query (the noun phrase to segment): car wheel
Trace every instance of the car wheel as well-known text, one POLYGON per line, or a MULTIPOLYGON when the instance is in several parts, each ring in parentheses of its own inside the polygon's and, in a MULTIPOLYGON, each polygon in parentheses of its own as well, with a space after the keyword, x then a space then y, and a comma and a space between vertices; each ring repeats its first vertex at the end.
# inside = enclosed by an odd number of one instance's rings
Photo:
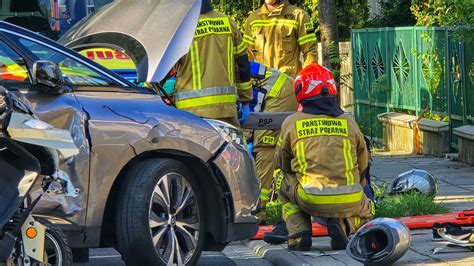
POLYGON ((123 258, 127 265, 193 265, 199 257, 203 249, 205 217, 202 199, 198 183, 193 178, 191 173, 185 165, 175 160, 167 159, 152 159, 138 163, 127 173, 126 180, 120 189, 116 215, 117 236, 118 246, 123 258))

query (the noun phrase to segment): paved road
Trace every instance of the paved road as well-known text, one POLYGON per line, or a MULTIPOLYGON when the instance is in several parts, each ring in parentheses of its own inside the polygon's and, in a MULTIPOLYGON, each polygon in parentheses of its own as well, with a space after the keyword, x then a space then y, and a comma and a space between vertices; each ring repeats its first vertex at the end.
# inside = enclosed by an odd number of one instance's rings
MULTIPOLYGON (((213 266, 227 265, 231 266, 233 265, 244 266, 263 265, 261 266, 272 265, 261 257, 255 254, 253 250, 240 242, 230 244, 223 252, 204 252, 199 260, 198 265, 202 266, 206 265, 213 266)), ((119 253, 113 249, 92 249, 90 252, 90 261, 87 263, 78 263, 74 266, 98 265, 109 266, 121 266, 125 265, 122 261, 119 253)))

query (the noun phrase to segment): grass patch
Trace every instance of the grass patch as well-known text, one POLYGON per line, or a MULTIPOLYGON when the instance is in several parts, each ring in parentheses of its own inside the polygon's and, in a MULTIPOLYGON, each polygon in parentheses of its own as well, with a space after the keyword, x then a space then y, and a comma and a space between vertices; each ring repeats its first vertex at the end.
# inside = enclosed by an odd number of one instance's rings
MULTIPOLYGON (((405 194, 392 196, 387 194, 386 193, 387 184, 380 186, 373 185, 376 201, 376 211, 375 218, 381 217, 392 218, 423 215, 440 214, 446 213, 450 211, 446 204, 434 202, 434 198, 417 192, 413 192, 405 194)), ((281 208, 281 204, 279 200, 275 200, 275 201, 268 203, 266 207, 266 224, 277 224, 281 219, 282 215, 281 208)))
POLYGON ((278 222, 282 220, 282 207, 281 203, 277 198, 277 200, 270 202, 267 204, 265 209, 266 215, 266 224, 271 225, 269 224, 274 225, 278 223, 278 222))
POLYGON ((376 217, 386 217, 390 218, 412 216, 423 215, 438 214, 447 213, 450 209, 441 203, 437 203, 433 201, 433 197, 425 195, 415 192, 406 194, 391 196, 385 195, 377 201, 376 217))

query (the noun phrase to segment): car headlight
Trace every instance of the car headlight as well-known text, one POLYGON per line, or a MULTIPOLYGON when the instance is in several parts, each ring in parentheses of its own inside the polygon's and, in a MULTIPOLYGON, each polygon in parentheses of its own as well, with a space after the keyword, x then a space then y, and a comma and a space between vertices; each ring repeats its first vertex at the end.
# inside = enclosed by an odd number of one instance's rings
POLYGON ((49 130, 55 128, 51 125, 40 120, 34 119, 29 119, 25 121, 24 120, 23 124, 28 127, 32 129, 47 130, 49 130))
POLYGON ((247 145, 245 137, 242 130, 233 126, 233 125, 218 120, 210 119, 205 119, 212 127, 216 129, 223 138, 228 142, 232 142, 240 146, 246 150, 247 150, 247 145))

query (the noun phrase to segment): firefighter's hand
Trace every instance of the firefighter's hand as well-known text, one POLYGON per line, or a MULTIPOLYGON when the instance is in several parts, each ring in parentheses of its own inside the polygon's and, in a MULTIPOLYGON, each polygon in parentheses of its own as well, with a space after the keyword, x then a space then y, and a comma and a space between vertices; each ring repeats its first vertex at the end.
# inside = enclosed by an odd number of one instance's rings
POLYGON ((249 116, 250 112, 250 108, 249 103, 244 103, 246 104, 242 104, 241 108, 241 112, 242 114, 240 118, 239 119, 239 123, 242 125, 246 122, 249 116))

